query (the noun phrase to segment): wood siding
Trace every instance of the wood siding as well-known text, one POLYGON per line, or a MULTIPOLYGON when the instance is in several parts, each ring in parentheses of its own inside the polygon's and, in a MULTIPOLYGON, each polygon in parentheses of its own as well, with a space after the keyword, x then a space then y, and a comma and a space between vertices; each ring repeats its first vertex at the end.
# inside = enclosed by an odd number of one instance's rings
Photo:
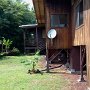
MULTIPOLYGON (((83 18, 84 20, 83 25, 77 28, 75 28, 75 9, 78 4, 79 4, 80 0, 72 0, 73 1, 72 4, 72 8, 71 5, 69 1, 71 0, 45 0, 43 0, 47 2, 45 2, 45 6, 43 4, 43 7, 45 7, 45 13, 45 17, 42 17, 45 19, 46 31, 46 35, 47 33, 51 28, 50 27, 50 16, 51 14, 55 14, 68 13, 69 19, 69 23, 67 28, 53 28, 56 29, 57 33, 57 35, 55 39, 53 41, 53 46, 51 46, 50 42, 51 42, 46 36, 46 41, 48 45, 48 49, 57 49, 72 48, 70 47, 75 46, 86 45, 86 57, 87 61, 86 59, 87 63, 86 61, 87 65, 87 79, 89 89, 90 87, 90 0, 83 0, 84 3, 83 4, 84 8, 83 13, 84 11, 83 18), (71 12, 70 8, 71 9, 72 9, 72 14, 71 12)), ((37 18, 39 18, 38 22, 41 23, 42 20, 39 15, 38 16, 37 18), (39 21, 40 19, 41 21, 39 21)), ((37 12, 38 14, 41 13, 40 10, 37 10, 37 12)), ((40 1, 38 0, 33 0, 36 1, 40 1)), ((34 4, 36 5, 35 2, 34 4)), ((38 8, 40 7, 35 7, 38 8)))
POLYGON ((73 42, 73 46, 85 45, 85 32, 84 25, 83 25, 77 29, 74 30, 72 34, 73 36, 73 40, 72 38, 73 42))
POLYGON ((53 46, 51 45, 52 43, 50 39, 47 38, 48 46, 48 48, 53 49, 53 48, 55 49, 59 49, 62 48, 60 49, 65 48, 69 48, 70 46, 70 45, 69 41, 70 43, 69 39, 70 41, 69 37, 69 33, 67 28, 60 28, 62 29, 58 28, 55 30, 57 31, 57 35, 55 39, 52 40, 53 42, 53 46))
POLYGON ((72 38, 73 42, 73 46, 84 45, 86 45, 86 56, 87 70, 87 78, 88 86, 90 89, 90 0, 83 0, 84 3, 83 4, 84 7, 82 8, 84 9, 83 12, 84 13, 83 16, 84 22, 82 26, 77 29, 75 29, 75 8, 77 4, 78 4, 80 0, 77 0, 74 4, 72 8, 72 17, 73 15, 72 20, 73 20, 72 27, 72 34, 73 40, 72 38))
MULTIPOLYGON (((76 8, 78 4, 79 4, 81 0, 75 0, 73 5, 72 8, 72 38, 73 46, 76 46, 85 45, 85 30, 84 26, 85 28, 84 23, 84 17, 83 20, 83 24, 76 28, 75 22, 76 18, 75 19, 76 15, 75 17, 76 13, 76 8)), ((83 11, 83 18, 85 14, 84 13, 83 11)))
POLYGON ((70 18, 70 8, 71 2, 70 4, 69 0, 67 0, 67 2, 64 0, 63 1, 57 0, 58 1, 51 0, 47 1, 49 0, 46 0, 46 4, 45 8, 46 12, 46 32, 47 34, 49 30, 52 29, 50 26, 50 15, 55 14, 68 14, 68 26, 63 28, 53 28, 54 29, 57 31, 57 35, 55 39, 53 39, 53 45, 51 45, 50 39, 47 38, 48 48, 51 49, 53 49, 51 48, 55 49, 70 48, 71 46, 71 42, 72 44, 71 39, 71 32, 70 23, 71 25, 70 18))
POLYGON ((87 78, 88 82, 87 80, 89 89, 90 87, 90 0, 84 0, 84 12, 85 16, 84 14, 84 19, 85 23, 84 21, 85 25, 85 28, 84 26, 85 30, 85 35, 86 49, 86 54, 87 58, 86 56, 87 60, 87 76, 88 80, 87 78))

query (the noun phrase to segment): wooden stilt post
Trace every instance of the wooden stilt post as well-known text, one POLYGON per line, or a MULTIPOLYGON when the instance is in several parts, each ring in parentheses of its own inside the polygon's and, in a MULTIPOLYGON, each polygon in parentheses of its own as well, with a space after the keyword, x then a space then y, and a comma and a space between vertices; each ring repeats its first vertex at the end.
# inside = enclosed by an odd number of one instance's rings
POLYGON ((37 49, 36 52, 38 49, 38 37, 37 26, 36 29, 36 39, 37 49))
POLYGON ((68 48, 67 51, 67 63, 69 63, 68 60, 69 55, 68 54, 68 48))
POLYGON ((50 71, 49 68, 49 64, 48 55, 48 51, 47 42, 46 45, 46 55, 47 67, 47 73, 51 72, 50 71))
POLYGON ((82 46, 80 46, 80 74, 81 74, 79 82, 84 82, 85 81, 83 75, 83 62, 82 58, 83 60, 82 55, 82 46))
POLYGON ((25 46, 25 31, 24 29, 23 33, 24 45, 24 55, 26 53, 25 46))
POLYGON ((70 66, 69 65, 69 53, 67 48, 67 58, 66 67, 68 70, 70 66))

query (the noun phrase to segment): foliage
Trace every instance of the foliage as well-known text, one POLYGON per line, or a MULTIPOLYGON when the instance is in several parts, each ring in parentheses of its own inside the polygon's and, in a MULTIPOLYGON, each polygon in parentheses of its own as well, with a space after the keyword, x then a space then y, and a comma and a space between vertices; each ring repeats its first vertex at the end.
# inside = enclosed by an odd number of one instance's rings
POLYGON ((14 47, 8 54, 10 56, 16 56, 20 55, 20 53, 19 49, 14 47))
POLYGON ((20 54, 20 53, 19 49, 18 49, 14 47, 11 51, 6 52, 2 52, 1 51, 0 56, 19 56, 20 54))
POLYGON ((19 28, 19 25, 26 24, 31 24, 36 23, 35 16, 35 14, 33 10, 30 11, 28 7, 28 4, 22 3, 21 1, 23 0, 0 0, 0 38, 3 37, 5 37, 7 40, 8 38, 13 41, 14 41, 12 45, 14 46, 12 47, 18 47, 16 48, 22 49, 23 45, 23 33, 22 29, 19 28))
POLYGON ((40 51, 38 50, 33 57, 32 64, 32 71, 35 71, 35 68, 37 64, 40 59, 40 56, 39 55, 40 51))
POLYGON ((5 49, 7 53, 8 51, 8 50, 10 47, 12 43, 13 42, 9 39, 5 40, 7 39, 3 38, 2 43, 4 46, 5 44, 5 49))
POLYGON ((24 60, 20 63, 24 63, 24 65, 28 66, 32 66, 32 69, 30 69, 29 68, 28 73, 42 73, 38 70, 40 69, 36 69, 38 62, 40 59, 40 54, 39 56, 40 52, 39 50, 37 51, 36 51, 35 55, 31 56, 33 57, 29 59, 31 60, 24 60))

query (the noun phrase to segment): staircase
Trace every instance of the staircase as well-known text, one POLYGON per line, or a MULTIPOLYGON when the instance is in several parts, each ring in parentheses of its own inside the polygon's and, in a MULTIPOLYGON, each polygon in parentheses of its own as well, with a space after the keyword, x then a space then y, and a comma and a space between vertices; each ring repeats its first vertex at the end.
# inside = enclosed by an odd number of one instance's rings
POLYGON ((50 63, 63 51, 61 50, 59 51, 55 51, 55 52, 49 59, 49 63, 50 63))

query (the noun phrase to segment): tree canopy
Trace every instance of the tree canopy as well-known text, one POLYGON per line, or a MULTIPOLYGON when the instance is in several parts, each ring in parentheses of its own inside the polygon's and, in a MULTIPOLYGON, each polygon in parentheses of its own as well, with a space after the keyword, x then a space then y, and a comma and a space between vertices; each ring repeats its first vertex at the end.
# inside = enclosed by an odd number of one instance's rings
POLYGON ((20 30, 19 25, 26 24, 32 24, 36 23, 36 21, 35 14, 33 9, 31 10, 29 9, 29 5, 22 2, 22 0, 0 0, 0 38, 5 37, 7 39, 9 39, 13 41, 13 46, 18 48, 21 49, 23 48, 23 37, 22 33, 23 35, 21 28, 20 30))

